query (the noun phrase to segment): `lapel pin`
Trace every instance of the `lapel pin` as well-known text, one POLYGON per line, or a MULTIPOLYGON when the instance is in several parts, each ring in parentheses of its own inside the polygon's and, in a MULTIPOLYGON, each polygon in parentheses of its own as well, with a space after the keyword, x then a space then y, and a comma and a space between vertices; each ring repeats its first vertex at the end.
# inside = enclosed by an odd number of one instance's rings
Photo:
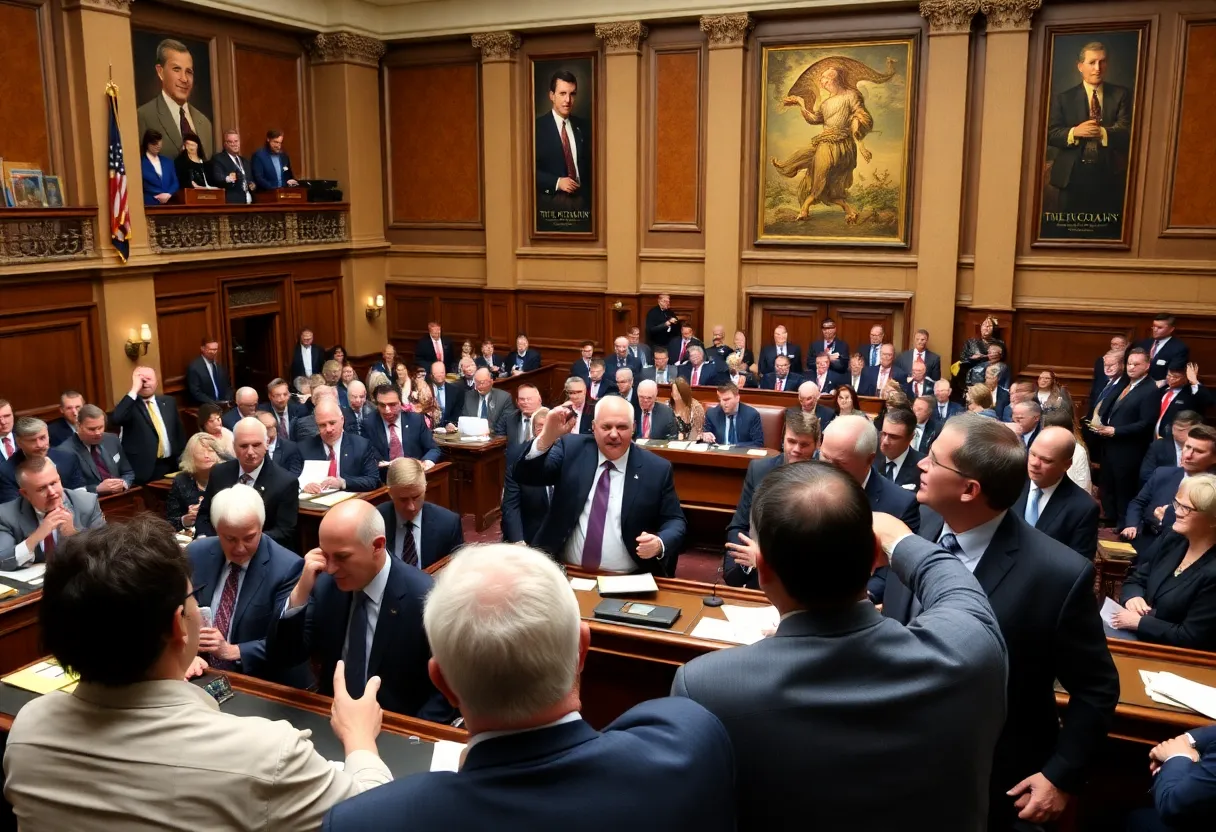
POLYGON ((639 478, 638 474, 635 474, 634 477, 635 480, 639 479, 639 478))
POLYGON ((390 616, 394 616, 397 615, 398 611, 396 607, 391 607, 390 606, 389 611, 390 616))

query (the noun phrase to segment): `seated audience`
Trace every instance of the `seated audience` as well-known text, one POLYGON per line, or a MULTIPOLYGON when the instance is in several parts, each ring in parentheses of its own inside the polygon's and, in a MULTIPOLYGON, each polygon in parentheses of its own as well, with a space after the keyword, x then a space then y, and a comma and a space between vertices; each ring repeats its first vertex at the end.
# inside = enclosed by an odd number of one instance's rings
POLYGON ((754 377, 757 371, 757 367, 753 353, 747 346, 747 335, 741 330, 737 330, 733 339, 734 350, 732 351, 741 358, 742 365, 747 372, 754 377))
POLYGON ((783 465, 811 460, 817 451, 821 434, 821 424, 814 414, 795 408, 790 408, 785 411, 782 453, 772 457, 756 459, 749 462, 737 508, 727 529, 726 551, 722 567, 722 578, 729 586, 744 586, 751 589, 759 589, 759 575, 756 571, 756 543, 751 538, 751 511, 755 492, 768 474, 783 465))
POLYGON ((627 331, 626 336, 629 344, 628 351, 629 355, 635 359, 643 369, 649 366, 653 365, 653 350, 651 346, 641 341, 641 331, 639 327, 635 326, 631 326, 627 331))
POLYGON ((822 353, 814 357, 814 365, 808 368, 808 378, 813 381, 824 395, 830 394, 841 384, 846 383, 844 375, 831 369, 833 362, 827 353, 822 353))
MULTIPOLYGON (((343 413, 345 421, 344 429, 365 439, 369 438, 368 426, 377 413, 376 409, 368 400, 368 392, 366 386, 361 381, 353 381, 348 388, 348 404, 343 413)), ((375 374, 374 380, 384 380, 383 374, 375 374)), ((386 386, 384 382, 378 386, 386 386)))
POLYGON ((316 406, 314 413, 318 434, 299 442, 300 453, 304 460, 328 461, 328 473, 321 481, 307 483, 300 489, 312 495, 331 490, 362 492, 376 490, 380 483, 376 458, 369 442, 363 438, 343 432, 343 416, 335 397, 323 397, 316 406))
POLYGON ((34 455, 16 465, 16 481, 19 491, 17 499, 0 505, 0 571, 14 571, 29 565, 51 561, 60 547, 78 532, 105 525, 105 520, 99 506, 97 497, 81 489, 75 490, 65 489, 54 461, 44 455, 34 455))
POLYGON ((923 455, 911 447, 916 425, 916 417, 909 407, 896 407, 887 411, 880 428, 879 449, 873 464, 873 472, 903 489, 915 492, 919 487, 920 476, 919 463, 923 455))
POLYGON ((1175 521, 1175 513, 1171 505, 1180 483, 1189 478, 1204 473, 1216 473, 1216 428, 1199 424, 1188 433, 1179 467, 1164 467, 1156 470, 1128 505, 1124 527, 1120 534, 1126 540, 1130 540, 1141 555, 1150 548, 1156 538, 1170 529, 1175 521))
POLYGON ((494 431, 499 435, 507 436, 509 447, 530 443, 533 436, 531 418, 540 407, 542 403, 540 391, 534 384, 520 384, 516 389, 516 409, 507 412, 508 421, 500 415, 501 422, 494 431))
MULTIPOLYGON (((1012 510, 1030 525, 1091 561, 1095 558, 1098 541, 1099 505, 1088 492, 1077 485, 1068 475, 1074 453, 1078 446, 1074 434, 1065 427, 1045 427, 1038 434, 1028 450, 1027 467, 1029 478, 1012 510)), ((1024 407, 1035 402, 1018 405, 1024 407)))
POLYGON ((50 447, 60 447, 77 434, 79 423, 79 413, 84 404, 83 395, 73 390, 62 392, 59 399, 59 409, 61 417, 49 423, 48 428, 50 447))
POLYGON ((629 350, 630 345, 627 336, 620 336, 614 339, 614 353, 606 358, 606 371, 613 376, 621 369, 629 369, 639 375, 642 367, 640 360, 632 355, 629 350))
POLYGON ((654 381, 644 381, 639 384, 637 392, 638 405, 635 414, 635 429, 634 436, 638 439, 649 439, 666 440, 672 438, 675 430, 675 422, 673 413, 669 405, 656 401, 658 390, 654 381))
POLYGON ((1191 428, 1204 423, 1202 415, 1194 411, 1182 411, 1175 418, 1170 427, 1170 435, 1154 440, 1146 454, 1140 468, 1139 481, 1141 487, 1158 467, 1175 467, 1180 465, 1184 444, 1191 428))
POLYGON ((695 346, 701 348, 704 352, 704 346, 701 340, 694 335, 692 324, 685 322, 681 324, 679 337, 673 338, 668 345, 668 354, 675 357, 674 365, 681 367, 690 360, 691 348, 695 346))
POLYGON ((1216 475, 1197 474, 1182 480, 1172 501, 1176 518, 1171 529, 1164 532, 1140 558, 1135 570, 1122 586, 1123 611, 1116 613, 1112 624, 1119 629, 1133 631, 1141 640, 1183 648, 1208 651, 1216 650, 1216 475))
POLYGON ((859 353, 855 353, 850 357, 847 372, 844 376, 844 384, 846 384, 856 391, 862 386, 862 375, 867 366, 864 357, 859 353))
POLYGON ((570 828, 572 794, 595 804, 573 824, 582 832, 612 832, 625 828, 725 831, 735 829, 735 812, 730 793, 734 772, 730 742, 720 723, 702 708, 689 701, 666 698, 639 704, 597 733, 580 716, 579 674, 586 657, 591 634, 565 576, 539 553, 526 548, 492 545, 462 551, 440 574, 425 607, 425 624, 435 651, 429 674, 451 703, 463 712, 470 737, 460 772, 430 772, 406 778, 391 788, 335 807, 326 820, 326 830, 490 829, 513 832, 570 828))
POLYGON ((1044 429, 1051 427, 1059 427, 1073 434, 1075 445, 1071 462, 1066 475, 1088 495, 1093 496, 1095 491, 1092 481, 1090 461, 1086 447, 1081 439, 1079 426, 1076 421, 1075 410, 1058 408, 1044 412, 1041 422, 1044 429))
POLYGON ((571 365, 570 376, 578 376, 587 381, 590 377, 591 364, 594 357, 595 347, 594 341, 586 340, 580 344, 580 358, 575 360, 571 365))
POLYGON ((895 367, 902 373, 912 377, 915 364, 919 362, 925 364, 925 376, 930 382, 942 378, 941 359, 939 355, 928 350, 929 332, 924 329, 918 329, 913 336, 913 347, 900 353, 895 360, 895 367))
POLYGON ((575 417, 576 425, 575 432, 582 434, 591 434, 592 430, 594 403, 588 401, 587 392, 587 384, 585 380, 576 376, 571 376, 565 383, 563 390, 566 400, 569 404, 575 417))
POLYGON ((778 355, 774 360, 774 369, 763 376, 758 387, 762 389, 778 391, 795 391, 803 381, 803 376, 797 373, 791 372, 792 361, 787 355, 778 355))
POLYGON ((797 389, 799 401, 799 408, 804 412, 815 415, 819 421, 820 429, 825 428, 836 416, 835 411, 826 406, 819 404, 821 390, 814 381, 804 381, 797 389))
POLYGON ((855 388, 848 384, 843 384, 837 387, 835 403, 835 412, 837 416, 854 415, 864 415, 860 409, 855 388))
POLYGON ((465 544, 460 515, 445 508, 426 501, 427 486, 426 469, 418 459, 398 458, 388 465, 386 479, 390 500, 376 507, 385 522, 386 549, 389 554, 411 566, 427 569, 465 544))
POLYGON ((596 404, 593 436, 570 435, 576 426, 571 411, 563 406, 551 411, 541 434, 514 466, 513 475, 520 485, 555 486, 552 505, 537 535, 535 545, 565 563, 587 570, 624 573, 644 571, 673 577, 686 534, 686 522, 674 484, 672 463, 632 442, 634 410, 618 397, 606 397, 596 404), (615 498, 618 509, 608 511, 615 498))
POLYGON ((422 622, 422 604, 433 583, 431 576, 387 552, 384 517, 371 504, 361 500, 348 500, 328 509, 319 526, 319 546, 305 554, 302 572, 279 616, 273 616, 266 642, 269 659, 292 665, 311 660, 318 669, 319 693, 331 695, 343 679, 351 695, 373 692, 384 710, 439 722, 449 722, 455 715, 428 678, 427 666, 431 653, 422 622), (391 652, 371 649, 378 643, 392 644, 391 652))
POLYGON ((272 414, 275 419, 279 434, 285 438, 291 438, 295 420, 308 414, 307 408, 292 397, 287 381, 281 378, 275 378, 267 385, 268 401, 258 404, 257 410, 272 414))
POLYGON ((733 384, 740 389, 757 386, 753 377, 748 373, 742 360, 737 353, 729 352, 725 359, 726 374, 719 376, 723 380, 733 384))
POLYGON ((967 373, 966 380, 968 384, 984 383, 989 369, 993 367, 998 368, 999 382, 1001 386, 1008 386, 1010 380, 1008 368, 1004 361, 1004 350, 1000 345, 995 343, 988 346, 987 351, 987 360, 976 364, 967 373))
MULTIPOLYGON (((325 399, 332 402, 341 409, 334 389, 322 383, 312 384, 310 380, 309 406, 311 411, 297 419, 293 425, 291 439, 301 445, 309 438, 315 438, 318 434, 318 424, 315 412, 316 407, 325 399)), ((372 374, 371 380, 384 379, 383 374, 372 374)))
MULTIPOLYGON (((211 436, 216 440, 223 460, 230 460, 234 458, 233 434, 231 430, 223 424, 220 407, 214 403, 204 403, 198 407, 198 430, 211 436)), ((229 412, 238 413, 235 408, 229 412)), ((231 421, 235 424, 235 420, 231 421)))
POLYGON ((1128 832, 1161 832, 1189 828, 1203 829, 1210 825, 1212 818, 1212 802, 1216 794, 1216 724, 1190 730, 1190 731, 1159 744, 1150 751, 1150 772, 1154 777, 1152 791, 1154 807, 1135 812, 1129 820, 1128 832))
MULTIPOLYGON (((615 377, 607 378, 605 374, 605 365, 602 359, 596 358, 591 361, 587 386, 587 396, 593 401, 597 401, 605 396, 610 395, 615 389, 615 377)), ((466 403, 470 397, 466 395, 466 403)))
POLYGON ((634 388, 634 371, 627 367, 615 370, 615 389, 611 394, 622 398, 629 402, 636 409, 638 404, 636 392, 634 388))
MULTIPOLYGON (((513 470, 515 461, 527 451, 529 445, 519 445, 508 450, 506 471, 501 506, 501 527, 504 543, 532 544, 550 507, 550 486, 524 486, 515 481, 513 470)), ((544 421, 550 412, 550 408, 540 407, 530 419, 533 438, 539 435, 544 426, 544 421)))
MULTIPOLYGON (((507 357, 507 368, 512 375, 528 372, 540 369, 542 360, 540 351, 530 347, 528 337, 522 333, 516 336, 516 351, 507 357)), ((637 340, 631 336, 632 349, 636 349, 637 340)), ((630 332, 636 332, 638 328, 634 327, 630 332)))
MULTIPOLYGON (((1006 365, 1001 362, 988 365, 985 369, 983 383, 992 391, 993 401, 993 409, 997 414, 998 419, 1010 400, 1010 391, 1001 378, 1007 371, 1006 365)), ((1031 389, 1026 392, 1027 398, 1031 397, 1031 389)))
POLYGON ((726 357, 734 352, 733 348, 725 343, 725 327, 719 323, 712 328, 711 343, 705 350, 707 359, 722 368, 725 366, 726 357))
POLYGON ((881 432, 887 413, 895 409, 911 410, 911 405, 908 398, 895 380, 890 380, 886 388, 881 394, 882 402, 879 412, 874 418, 875 428, 881 432))
MULTIPOLYGON (((241 387, 233 395, 233 402, 235 406, 224 414, 223 421, 223 426, 231 430, 237 421, 243 418, 253 417, 260 408, 257 391, 251 387, 241 387)), ((335 374, 335 379, 341 373, 335 374)))
POLYGON ((83 477, 85 490, 100 496, 127 491, 134 483, 134 473, 116 435, 105 432, 106 416, 102 409, 94 405, 85 405, 79 409, 77 430, 59 449, 75 454, 83 477))
POLYGON ((434 426, 445 425, 456 421, 462 405, 463 385, 447 380, 446 369, 443 363, 437 361, 430 364, 430 371, 429 380, 436 404, 440 412, 439 419, 434 426))
POLYGON ((703 348, 699 345, 694 344, 688 350, 688 358, 686 363, 680 365, 678 371, 679 377, 684 379, 692 386, 717 386, 718 369, 715 365, 706 361, 703 348))
POLYGON ((890 381, 894 380, 898 384, 898 372, 894 367, 895 350, 893 344, 882 344, 879 350, 879 358, 877 364, 868 365, 862 374, 861 385, 857 390, 858 394, 864 396, 881 396, 890 381))
POLYGON ((921 396, 912 401, 911 408, 916 419, 911 446, 924 457, 941 427, 934 420, 935 399, 931 396, 921 396))
POLYGON ((198 432, 189 439, 181 456, 179 473, 173 477, 171 487, 166 497, 165 509, 168 520, 176 531, 193 533, 202 499, 209 483, 212 470, 220 461, 220 450, 217 440, 209 434, 198 432))
POLYGON ((491 430, 495 430, 501 425, 509 423, 515 417, 515 407, 510 394, 507 391, 495 388, 492 374, 488 369, 479 368, 474 375, 474 389, 464 396, 462 416, 486 419, 491 430))
POLYGON ((182 680, 207 666, 196 657, 202 624, 197 595, 210 590, 191 585, 189 561, 162 520, 144 515, 67 541, 48 568, 43 589, 42 629, 46 647, 64 668, 79 674, 79 685, 71 695, 46 695, 30 701, 15 718, 7 743, 5 792, 23 829, 58 829, 87 828, 104 832, 126 832, 136 827, 169 829, 316 830, 332 805, 393 778, 374 745, 381 721, 374 684, 364 698, 355 701, 341 685, 342 670, 339 666, 331 724, 345 751, 344 767, 337 768, 315 751, 309 735, 286 722, 224 713, 204 689, 182 680))
POLYGON ((303 460, 298 447, 295 443, 279 434, 276 420, 272 414, 264 412, 258 412, 258 418, 267 429, 267 458, 272 460, 276 465, 290 473, 292 477, 298 478, 303 469, 303 460))
POLYGON ((167 203, 180 188, 174 164, 168 159, 160 156, 162 145, 162 134, 155 130, 146 130, 141 141, 141 170, 145 205, 158 205, 167 203))
POLYGON ((434 441, 433 434, 420 414, 406 411, 402 408, 401 391, 389 383, 374 389, 373 394, 377 411, 364 423, 364 431, 376 460, 383 465, 404 457, 421 460, 424 470, 429 470, 440 458, 440 452, 434 441))
POLYGON ((444 426, 443 411, 434 396, 434 392, 427 380, 427 374, 425 369, 419 368, 415 375, 415 381, 409 402, 405 403, 411 406, 414 412, 421 416, 428 431, 444 426))
POLYGON ((57 448, 51 448, 46 423, 34 417, 26 416, 17 419, 13 431, 16 442, 16 451, 4 462, 0 464, 0 505, 17 499, 20 486, 17 481, 16 470, 26 459, 39 458, 49 458, 55 465, 64 488, 84 490, 86 484, 81 466, 74 452, 57 448))
POLYGON ((738 388, 731 384, 727 383, 717 386, 718 405, 710 408, 706 411, 704 429, 700 437, 701 441, 711 444, 734 445, 759 448, 764 446, 763 428, 759 412, 753 407, 741 402, 738 388))
MULTIPOLYGON (((901 379, 900 384, 903 391, 910 400, 926 395, 931 395, 935 380, 927 374, 927 369, 924 361, 913 361, 906 380, 901 379)), ((897 371, 902 375, 902 368, 896 367, 897 371)))
POLYGON ((486 339, 480 344, 480 354, 474 359, 477 367, 487 369, 495 379, 509 375, 509 371, 506 367, 504 359, 495 354, 495 346, 492 340, 486 339))
POLYGON ((176 461, 184 449, 186 438, 175 400, 170 397, 154 395, 158 384, 156 372, 148 367, 136 367, 132 374, 132 386, 128 394, 119 400, 110 416, 110 427, 121 430, 122 445, 135 473, 135 484, 140 486, 176 470, 176 461))
POLYGON ((674 438, 680 441, 698 441, 703 431, 705 416, 705 409, 701 402, 694 397, 687 381, 678 377, 671 386, 671 406, 675 423, 674 438))
MULTIPOLYGON (((926 807, 936 830, 978 830, 984 827, 993 754, 1004 716, 1005 646, 992 608, 960 560, 936 544, 919 538, 895 518, 873 512, 861 485, 846 472, 814 461, 779 466, 757 488, 750 514, 759 584, 781 617, 775 636, 750 645, 709 652, 676 669, 672 693, 701 703, 722 720, 730 734, 737 766, 734 791, 740 830, 843 830, 855 826, 862 811, 868 828, 888 830, 908 828, 910 807, 926 807), (871 604, 861 603, 879 544, 899 577, 913 586, 922 608, 915 626, 904 627, 883 619, 871 604), (881 749, 881 765, 841 749, 881 749), (817 784, 815 800, 804 800, 810 783, 817 784)), ((834 421, 827 434, 855 426, 873 432, 872 426, 852 416, 834 421)))
POLYGON ((669 355, 666 347, 654 347, 653 352, 653 366, 647 366, 642 369, 641 379, 654 381, 658 384, 669 384, 673 382, 677 375, 676 369, 669 365, 669 355))

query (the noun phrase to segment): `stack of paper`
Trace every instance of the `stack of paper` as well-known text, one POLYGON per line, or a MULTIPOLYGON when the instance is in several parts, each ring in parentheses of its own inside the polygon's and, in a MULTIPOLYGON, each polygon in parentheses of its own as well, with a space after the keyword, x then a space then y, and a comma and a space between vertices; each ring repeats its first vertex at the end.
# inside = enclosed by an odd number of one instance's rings
POLYGON ((667 445, 668 449, 685 450, 689 448, 690 443, 686 441, 670 441, 667 445))
POLYGON ((768 457, 768 451, 764 449, 748 449, 747 454, 751 456, 764 457, 768 457))
POLYGON ((706 452, 709 450, 709 446, 705 444, 699 443, 692 443, 687 446, 686 450, 690 451, 699 452, 706 452))
POLYGON ((739 643, 750 644, 772 634, 780 622, 780 617, 775 606, 751 607, 727 604, 720 608, 733 628, 739 643))
POLYGON ((78 678, 76 675, 67 673, 56 661, 48 660, 36 664, 7 676, 0 680, 7 684, 39 694, 43 694, 53 691, 73 687, 78 678))
POLYGON ((598 588, 596 579, 571 577, 569 581, 572 588, 577 591, 594 591, 598 588))
POLYGON ((316 483, 320 483, 328 477, 329 464, 329 460, 305 460, 303 469, 298 478, 298 483, 301 491, 303 491, 305 486, 316 483))
POLYGON ((740 638, 733 625, 728 620, 703 616, 691 632, 692 637, 737 644, 751 643, 740 638))
POLYGON ((626 594, 657 592, 658 588, 653 576, 649 573, 639 573, 641 574, 601 576, 598 577, 598 588, 601 595, 626 594))
POLYGON ((1145 683, 1146 694, 1155 701, 1194 711, 1216 720, 1216 689, 1166 671, 1153 673, 1148 671, 1140 670, 1140 676, 1145 683))
POLYGON ((4 584, 0 584, 0 599, 16 595, 20 592, 15 588, 4 584))
POLYGON ((22 569, 5 572, 4 576, 9 579, 33 585, 41 585, 46 568, 46 563, 32 565, 22 569))
POLYGON ((1102 619, 1109 627, 1114 628, 1114 616, 1119 613, 1125 611, 1125 608, 1109 597, 1106 597, 1100 610, 1100 615, 1102 619))
POLYGON ((341 502, 356 496, 354 492, 340 491, 336 491, 325 495, 317 497, 310 501, 312 504, 331 507, 341 502))

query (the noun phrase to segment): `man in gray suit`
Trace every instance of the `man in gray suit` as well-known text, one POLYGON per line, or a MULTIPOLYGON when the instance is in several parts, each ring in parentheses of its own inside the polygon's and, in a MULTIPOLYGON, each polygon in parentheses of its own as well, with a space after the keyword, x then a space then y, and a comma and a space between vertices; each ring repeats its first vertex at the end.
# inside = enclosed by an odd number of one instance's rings
POLYGON ((134 472, 116 435, 105 433, 106 417, 105 412, 95 405, 87 404, 82 407, 78 416, 77 431, 58 448, 75 454, 80 465, 87 491, 99 495, 119 493, 132 487, 134 480, 134 472))
POLYGON ((493 378, 488 369, 479 368, 474 375, 474 389, 464 396, 461 416, 483 418, 487 419, 491 429, 517 421, 517 413, 510 394, 503 390, 494 389, 493 378))
POLYGON ((147 130, 154 129, 162 134, 162 157, 172 161, 181 151, 183 131, 198 134, 202 145, 199 150, 201 158, 208 159, 212 148, 213 129, 209 118, 188 102, 194 83, 194 60, 186 45, 177 40, 165 39, 158 44, 156 58, 156 71, 162 86, 160 94, 137 109, 138 135, 142 137, 147 130))
POLYGON ((996 618, 979 585, 959 560, 931 542, 915 536, 898 518, 872 512, 865 492, 850 474, 823 463, 808 461, 781 466, 767 475, 756 492, 750 513, 760 585, 783 619, 772 638, 699 657, 677 670, 671 692, 694 699, 717 716, 730 734, 736 757, 736 798, 739 830, 843 829, 861 820, 872 829, 904 829, 915 806, 923 806, 935 829, 984 831, 994 747, 1004 719, 1006 650, 996 618), (878 548, 890 554, 892 571, 911 586, 924 608, 911 626, 893 626, 866 599, 866 586, 878 548))
POLYGON ((29 458, 18 466, 16 473, 20 496, 17 500, 0 505, 0 571, 13 571, 35 563, 44 563, 60 541, 80 531, 106 525, 96 496, 80 490, 64 490, 53 460, 43 456, 29 458))

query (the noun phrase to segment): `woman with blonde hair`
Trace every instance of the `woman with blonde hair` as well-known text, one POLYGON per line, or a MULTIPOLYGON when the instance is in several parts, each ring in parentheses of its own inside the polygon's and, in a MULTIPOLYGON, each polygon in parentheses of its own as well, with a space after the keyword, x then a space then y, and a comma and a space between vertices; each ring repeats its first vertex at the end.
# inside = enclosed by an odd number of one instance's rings
POLYGON ((676 439, 681 441, 688 440, 696 441, 703 431, 705 415, 704 407, 698 400, 694 398, 688 381, 682 377, 677 377, 671 384, 671 404, 676 424, 676 439))
POLYGON ((409 405, 413 411, 421 414, 429 429, 434 429, 440 425, 442 414, 431 388, 424 380, 415 384, 409 400, 409 405))
POLYGON ((176 531, 189 531, 193 529, 202 497, 208 484, 211 471, 220 460, 220 450, 218 440, 209 433, 197 432, 188 440, 179 460, 179 471, 173 478, 172 486, 166 498, 165 509, 167 518, 176 531))
POLYGON ((993 408, 994 404, 993 394, 989 387, 983 384, 974 384, 967 388, 965 402, 968 410, 997 420, 997 416, 993 408))

